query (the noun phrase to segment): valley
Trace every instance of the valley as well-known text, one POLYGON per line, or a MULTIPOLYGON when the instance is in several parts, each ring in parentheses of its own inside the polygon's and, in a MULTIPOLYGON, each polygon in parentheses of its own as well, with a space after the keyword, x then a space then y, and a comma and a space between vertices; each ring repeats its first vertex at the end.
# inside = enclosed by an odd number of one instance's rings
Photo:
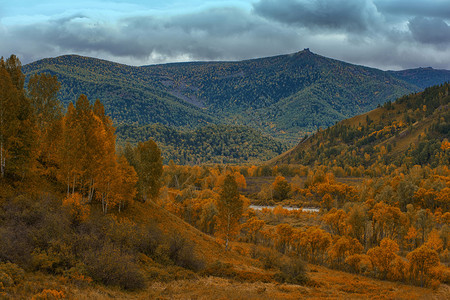
MULTIPOLYGON (((189 91, 198 93, 189 104, 173 95, 187 92, 184 83, 172 96, 163 93, 161 86, 146 90, 146 94, 170 98, 172 103, 158 97, 163 113, 173 108, 186 112, 181 120, 170 114, 159 115, 157 105, 151 118, 166 120, 160 123, 117 122, 102 101, 80 93, 75 102, 61 102, 59 90, 67 89, 53 73, 33 74, 27 81, 18 57, 13 56, 0 62, 0 136, 1 140, 0 211, 0 296, 8 299, 117 298, 204 299, 225 297, 233 299, 363 298, 442 299, 448 296, 450 280, 450 202, 449 83, 444 83, 394 99, 389 97, 377 108, 338 122, 308 135, 290 150, 274 136, 243 125, 226 123, 236 107, 245 107, 246 103, 229 103, 223 115, 214 116, 209 110, 217 110, 217 102, 200 102, 197 88, 189 91), (180 123, 169 125, 172 117, 180 123)), ((92 88, 97 86, 96 63, 87 58, 79 65, 86 70, 73 69, 71 77, 91 78, 92 88)), ((121 67, 103 61, 113 84, 121 85, 120 72, 138 76, 140 69, 121 67)), ((231 68, 236 76, 218 76, 216 80, 236 80, 246 73, 229 62, 223 68, 231 68)), ((274 63, 287 58, 282 56, 246 64, 274 63)), ((203 68, 209 64, 190 63, 182 68, 203 68)), ((306 51, 298 55, 326 61, 306 51)), ((252 95, 246 86, 235 95, 252 95)), ((408 83, 390 78, 391 82, 407 87, 408 83)), ((114 108, 126 115, 127 109, 114 108)), ((375 71, 375 77, 388 75, 375 71)), ((74 57, 60 57, 63 62, 74 57)), ((135 91, 145 91, 141 85, 135 91)))

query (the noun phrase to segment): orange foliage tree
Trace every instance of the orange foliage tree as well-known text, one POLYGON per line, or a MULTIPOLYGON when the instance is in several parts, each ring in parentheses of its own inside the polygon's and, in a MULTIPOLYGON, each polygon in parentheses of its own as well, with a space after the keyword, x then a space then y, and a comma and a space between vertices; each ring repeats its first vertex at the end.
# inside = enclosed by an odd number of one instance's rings
POLYGON ((90 208, 83 200, 81 195, 77 193, 70 195, 63 199, 62 203, 63 207, 65 207, 68 209, 74 223, 79 223, 85 221, 89 216, 90 212, 90 208))
POLYGON ((410 271, 412 279, 416 281, 421 283, 419 284, 423 287, 429 273, 430 269, 439 265, 439 257, 437 251, 430 249, 427 245, 422 245, 422 246, 407 254, 407 258, 410 263, 410 271))
POLYGON ((348 223, 347 222, 347 214, 341 209, 338 210, 334 208, 332 210, 322 217, 322 219, 328 226, 329 227, 332 234, 340 235, 344 235, 348 233, 349 227, 348 223))
POLYGON ((400 250, 398 244, 394 241, 388 238, 384 238, 381 242, 379 246, 372 248, 367 251, 367 254, 370 258, 373 266, 381 276, 384 279, 386 279, 388 274, 391 270, 391 262, 397 257, 396 253, 400 250))
POLYGON ((374 242, 378 241, 386 237, 393 239, 397 238, 398 235, 403 226, 406 222, 406 218, 399 208, 394 206, 389 205, 382 202, 378 202, 380 203, 376 203, 370 212, 372 215, 372 224, 374 232, 373 236, 376 240, 374 242))
POLYGON ((369 256, 365 254, 354 254, 349 256, 345 259, 345 263, 348 267, 349 265, 350 270, 356 273, 363 273, 372 269, 372 264, 369 256))
POLYGON ((242 215, 244 207, 244 202, 238 190, 238 185, 235 179, 232 175, 228 174, 225 179, 217 201, 217 235, 225 240, 225 247, 228 251, 229 241, 232 240, 239 230, 239 220, 242 215))
POLYGON ((361 253, 364 249, 357 239, 346 236, 335 236, 332 243, 328 250, 328 256, 330 260, 331 264, 335 264, 339 266, 343 263, 346 258, 351 255, 361 253))
POLYGON ((264 227, 265 223, 264 221, 256 217, 251 217, 243 224, 241 230, 246 233, 250 242, 255 243, 257 242, 259 233, 260 233, 260 230, 264 227))
POLYGON ((323 262, 324 256, 326 249, 330 246, 331 242, 331 235, 327 232, 317 227, 309 227, 306 231, 301 237, 300 245, 304 251, 302 251, 305 255, 308 260, 314 262, 323 262))
POLYGON ((280 224, 276 226, 276 235, 275 246, 280 252, 285 253, 289 250, 291 245, 293 232, 293 228, 291 225, 287 224, 280 224))

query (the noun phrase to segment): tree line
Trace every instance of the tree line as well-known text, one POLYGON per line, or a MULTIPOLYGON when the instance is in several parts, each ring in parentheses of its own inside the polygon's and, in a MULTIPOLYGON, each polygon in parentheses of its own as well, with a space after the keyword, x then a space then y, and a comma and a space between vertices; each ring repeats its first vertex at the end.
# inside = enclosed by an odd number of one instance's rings
POLYGON ((21 71, 21 63, 13 54, 9 59, 0 59, 0 146, 1 176, 2 180, 22 180, 26 177, 44 176, 65 186, 66 195, 85 203, 100 202, 104 213, 113 208, 122 209, 137 196, 144 201, 157 197, 160 185, 159 180, 162 170, 162 160, 161 153, 156 143, 150 140, 139 144, 123 153, 116 152, 116 141, 115 130, 111 118, 106 115, 104 105, 97 99, 92 105, 85 95, 80 95, 75 103, 69 103, 66 112, 57 98, 60 85, 56 77, 46 73, 31 75, 27 88, 24 87, 25 78, 21 71), (77 193, 82 197, 73 197, 77 193))

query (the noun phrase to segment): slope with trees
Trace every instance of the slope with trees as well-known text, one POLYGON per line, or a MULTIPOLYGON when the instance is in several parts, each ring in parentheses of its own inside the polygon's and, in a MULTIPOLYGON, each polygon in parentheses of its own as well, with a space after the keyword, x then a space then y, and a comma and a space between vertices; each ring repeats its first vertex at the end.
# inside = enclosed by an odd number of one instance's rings
MULTIPOLYGON (((308 296, 314 298, 332 294, 344 297, 373 297, 381 294, 389 298, 412 298, 420 296, 442 296, 449 281, 449 190, 450 176, 447 160, 448 141, 442 140, 441 147, 445 154, 423 166, 407 164, 347 167, 365 174, 368 178, 353 185, 337 181, 332 173, 345 174, 347 170, 336 165, 244 166, 181 166, 171 162, 163 167, 160 148, 152 140, 116 152, 115 127, 99 99, 92 104, 84 94, 64 112, 54 96, 59 87, 53 75, 45 74, 34 76, 26 93, 21 84, 20 62, 13 56, 0 64, 1 93, 8 101, 0 101, 0 111, 8 122, 1 130, 4 171, 0 180, 0 295, 7 298, 26 298, 161 297, 174 297, 185 290, 195 296, 211 293, 211 283, 233 283, 235 297, 271 298, 308 296), (249 207, 250 199, 241 195, 247 184, 246 176, 276 176, 268 187, 274 200, 300 204, 319 204, 320 212, 307 212, 282 208, 254 210, 249 207), (402 283, 377 282, 368 276, 402 283), (426 289, 414 288, 404 284, 425 285, 426 289), (192 291, 201 284, 201 292, 192 291), (7 107, 14 102, 18 107, 7 107), (328 268, 347 272, 338 273, 328 268)), ((448 96, 443 85, 398 102, 414 112, 411 117, 425 117, 429 107, 431 116, 445 110, 448 96)), ((430 129, 446 132, 442 121, 430 129)), ((372 124, 366 116, 367 128, 372 124)), ((220 295, 232 295, 222 291, 220 295)))
POLYGON ((211 123, 221 123, 248 126, 292 144, 305 134, 333 124, 337 121, 365 112, 389 100, 423 89, 417 80, 409 79, 419 76, 422 81, 432 84, 443 83, 447 78, 447 74, 436 70, 419 70, 413 74, 389 72, 345 63, 315 54, 306 49, 297 53, 237 62, 214 62, 182 63, 137 67, 126 66, 96 59, 77 56, 66 56, 38 61, 24 66, 24 72, 28 77, 37 72, 47 72, 58 77, 61 82, 60 98, 66 105, 82 93, 93 99, 100 98, 117 125, 122 123, 144 125, 159 123, 166 125, 195 127, 211 123))
POLYGON ((298 163, 306 165, 318 164, 338 166, 344 168, 361 166, 365 168, 392 164, 398 166, 405 164, 410 167, 414 165, 429 165, 433 167, 444 164, 449 164, 449 155, 448 146, 450 113, 449 106, 450 99, 449 92, 449 83, 443 85, 430 87, 419 93, 401 97, 395 102, 388 101, 382 106, 368 113, 342 121, 303 140, 298 146, 272 161, 276 163, 298 163))

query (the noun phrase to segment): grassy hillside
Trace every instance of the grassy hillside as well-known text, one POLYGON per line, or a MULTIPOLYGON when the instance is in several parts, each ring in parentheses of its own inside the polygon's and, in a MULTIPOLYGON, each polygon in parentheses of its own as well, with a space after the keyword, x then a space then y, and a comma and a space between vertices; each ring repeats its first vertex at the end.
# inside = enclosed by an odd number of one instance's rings
MULTIPOLYGON (((58 299, 62 298, 77 299, 108 299, 113 298, 128 299, 155 298, 164 299, 186 299, 186 297, 200 299, 217 299, 221 298, 238 299, 288 299, 328 297, 356 298, 382 296, 387 298, 406 299, 426 297, 435 297, 439 299, 448 292, 448 286, 442 285, 436 292, 430 289, 372 279, 364 276, 338 271, 315 265, 308 265, 307 275, 310 279, 308 284, 302 285, 273 282, 274 269, 264 270, 260 261, 241 254, 242 250, 225 251, 222 245, 218 244, 214 238, 201 232, 183 221, 152 203, 135 203, 122 214, 112 218, 106 218, 93 207, 90 220, 82 224, 66 224, 65 212, 61 211, 57 201, 42 198, 34 203, 27 201, 25 195, 20 198, 8 201, 1 197, 2 211, 15 212, 9 217, 2 216, 1 237, 4 241, 10 229, 7 225, 14 217, 21 225, 15 229, 20 230, 31 227, 15 241, 22 246, 15 256, 18 257, 28 250, 28 238, 33 235, 40 238, 34 242, 42 247, 33 252, 28 260, 31 268, 42 269, 37 272, 33 269, 24 270, 17 265, 0 262, 2 287, 0 294, 4 299, 58 299), (84 244, 99 234, 104 234, 103 239, 111 239, 110 242, 121 246, 111 252, 109 244, 101 254, 108 253, 116 262, 117 268, 114 273, 110 273, 111 278, 116 277, 118 273, 129 276, 127 280, 136 280, 135 275, 141 273, 147 284, 138 290, 120 288, 100 283, 82 275, 83 264, 79 264, 69 270, 62 271, 73 261, 72 246, 78 251, 91 251, 100 241, 84 244), (153 259, 141 253, 137 255, 126 251, 130 242, 134 243, 134 232, 140 227, 150 229, 148 238, 160 238, 164 235, 181 237, 191 243, 196 257, 205 263, 205 272, 195 273, 170 263, 163 263, 156 258, 164 259, 164 251, 170 253, 172 248, 158 248, 153 259), (78 229, 73 232, 66 231, 68 225, 78 229), (131 255, 136 255, 136 261, 129 261, 131 255), (61 226, 54 226, 56 216, 61 226), (69 240, 69 234, 73 235, 74 240, 69 240), (211 277, 207 272, 216 272, 211 277), (102 224, 98 228, 95 223, 102 224), (38 209, 28 210, 32 207, 38 209)), ((104 272, 111 272, 109 264, 115 264, 106 256, 94 259, 95 263, 103 264, 104 272)), ((235 242, 232 248, 250 250, 250 244, 235 242)), ((8 244, 3 244, 1 255, 10 249, 8 244)))
POLYGON ((278 163, 298 163, 309 165, 317 163, 328 165, 333 164, 343 167, 348 166, 368 166, 378 164, 394 164, 398 166, 404 164, 411 166, 416 164, 423 165, 428 164, 434 167, 440 164, 449 164, 449 155, 445 140, 450 137, 449 83, 444 85, 431 87, 420 93, 402 97, 393 103, 389 102, 381 107, 364 114, 342 121, 305 139, 293 149, 276 158, 271 162, 278 163))

